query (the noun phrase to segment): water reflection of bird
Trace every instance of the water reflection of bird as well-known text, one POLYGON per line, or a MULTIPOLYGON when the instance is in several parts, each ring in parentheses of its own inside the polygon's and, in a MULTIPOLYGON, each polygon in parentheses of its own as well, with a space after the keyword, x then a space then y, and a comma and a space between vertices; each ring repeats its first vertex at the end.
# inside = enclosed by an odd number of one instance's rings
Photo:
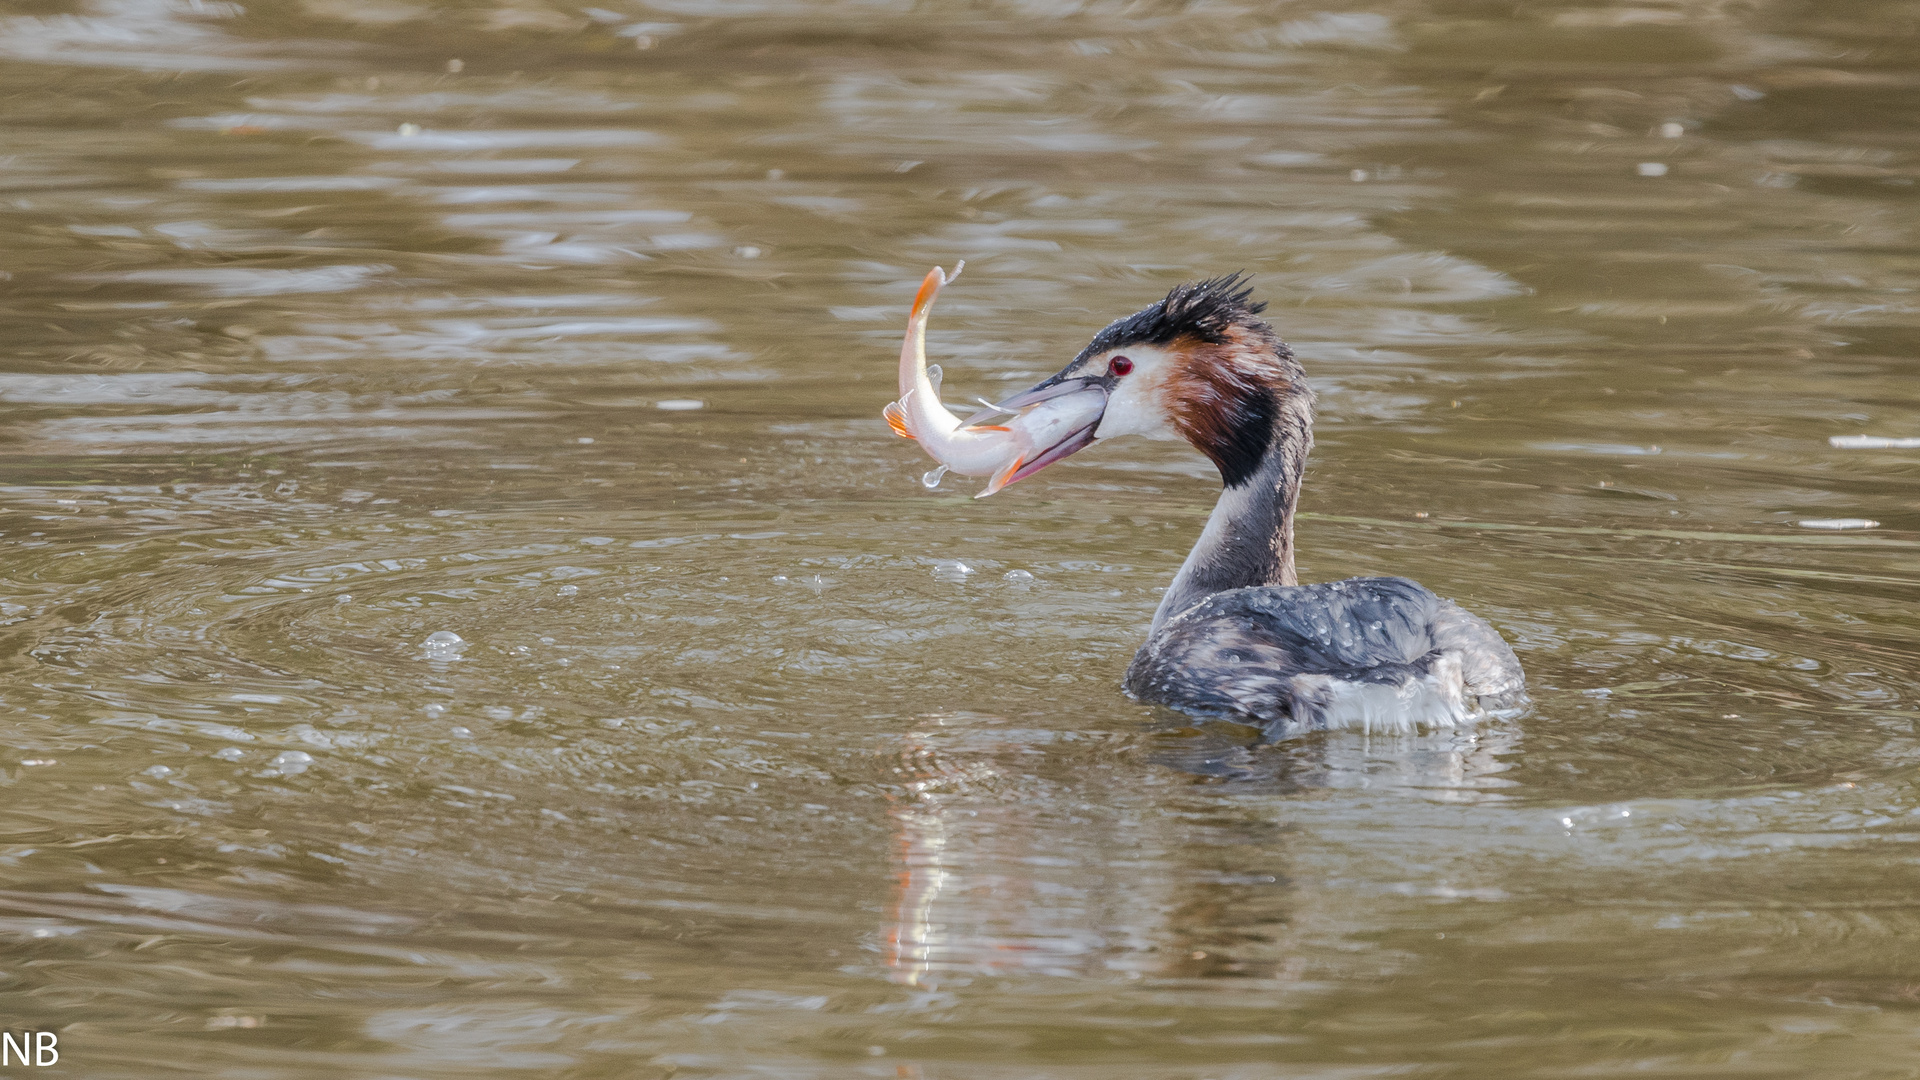
POLYGON ((1265 321, 1239 274, 1176 287, 1162 301, 1108 326, 1060 373, 997 406, 1006 413, 1072 394, 1099 394, 1105 401, 1096 421, 1041 453, 1014 474, 1015 480, 1100 440, 1125 435, 1186 440, 1214 461, 1225 488, 1196 545, 1170 585, 1126 674, 1126 690, 1137 698, 1193 711, 1252 716, 1278 735, 1321 729, 1407 730, 1417 726, 1450 727, 1483 710, 1509 707, 1523 698, 1524 675, 1510 647, 1487 622, 1405 578, 1373 577, 1310 585, 1296 583, 1292 525, 1302 469, 1311 444, 1315 397, 1294 354, 1265 321))
POLYGON ((891 980, 922 989, 945 989, 982 975, 1012 979, 1046 975, 1087 980, 1220 975, 1290 982, 1307 977, 1316 940, 1329 930, 1341 953, 1351 947, 1351 898, 1336 890, 1294 887, 1319 875, 1296 862, 1297 808, 1284 794, 1300 789, 1363 789, 1427 803, 1475 804, 1503 799, 1521 731, 1514 725, 1494 724, 1386 738, 1295 741, 1253 757, 1218 727, 1138 740, 1067 738, 1048 728, 1024 728, 991 713, 951 712, 919 717, 900 736, 889 791, 894 883, 878 942, 891 980), (1203 776, 1231 779, 1241 788, 1231 799, 1198 798, 1187 784, 1135 784, 1088 799, 1104 764, 1139 747, 1149 760, 1203 776))

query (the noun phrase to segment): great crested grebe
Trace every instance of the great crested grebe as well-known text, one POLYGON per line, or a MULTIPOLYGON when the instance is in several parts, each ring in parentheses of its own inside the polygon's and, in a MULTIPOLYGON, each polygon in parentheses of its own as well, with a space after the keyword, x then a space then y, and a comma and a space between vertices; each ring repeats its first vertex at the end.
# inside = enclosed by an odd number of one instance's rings
MULTIPOLYGON (((1524 701, 1524 674, 1511 648, 1487 622, 1405 577, 1371 577, 1302 586, 1296 580, 1292 523, 1303 466, 1312 443, 1315 396, 1291 350, 1263 319, 1241 274, 1177 286, 1162 300, 1103 329, 1061 373, 997 405, 998 414, 1091 417, 1091 421, 1006 467, 991 489, 1012 483, 1099 440, 1127 435, 1186 440, 1216 464, 1225 487, 1200 537, 1166 592, 1124 679, 1125 690, 1137 699, 1193 712, 1240 715, 1258 720, 1274 737, 1334 727, 1403 732, 1420 726, 1451 727, 1482 712, 1512 708, 1524 701)), ((983 413, 967 423, 976 426, 997 413, 983 413)))

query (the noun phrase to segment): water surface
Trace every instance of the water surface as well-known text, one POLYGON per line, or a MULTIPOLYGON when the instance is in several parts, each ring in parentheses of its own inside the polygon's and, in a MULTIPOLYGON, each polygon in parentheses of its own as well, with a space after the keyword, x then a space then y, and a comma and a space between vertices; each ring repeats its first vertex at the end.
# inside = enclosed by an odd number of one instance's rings
POLYGON ((601 8, 476 0, 30 0, 0 16, 0 534, 0 701, 0 1024, 60 1031, 61 1073, 93 1077, 697 1077, 1213 1080, 1373 1076, 1912 1076, 1916 1044, 1920 451, 1843 437, 1918 437, 1920 58, 1913 7, 1895 2, 1171 4, 666 1, 601 8), (880 422, 907 300, 927 266, 966 258, 930 341, 955 393, 998 395, 1057 369, 1100 327, 1194 276, 1249 270, 1323 404, 1299 531, 1304 578, 1404 573, 1484 614, 1514 643, 1535 688, 1528 716, 1414 738, 1325 735, 1280 744, 1129 703, 1118 678, 1218 488, 1203 457, 1166 443, 1103 445, 981 503, 962 479, 923 489, 927 461, 880 422))

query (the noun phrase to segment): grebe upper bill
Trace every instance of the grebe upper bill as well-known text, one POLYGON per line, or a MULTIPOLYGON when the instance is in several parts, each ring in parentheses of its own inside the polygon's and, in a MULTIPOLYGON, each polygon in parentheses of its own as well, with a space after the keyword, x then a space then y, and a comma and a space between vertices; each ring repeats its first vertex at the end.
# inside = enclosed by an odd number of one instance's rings
MULTIPOLYGON (((1208 456, 1220 470, 1224 489, 1196 544, 1170 585, 1125 676, 1125 689, 1137 699, 1190 711, 1250 717, 1278 736, 1332 727, 1392 731, 1454 726, 1483 711, 1513 708, 1524 701, 1524 675, 1510 647, 1487 622, 1405 578, 1377 577, 1310 585, 1297 584, 1292 523, 1312 434, 1315 398, 1298 361, 1265 320, 1240 274, 1179 286, 1154 305, 1105 327, 1062 372, 995 407, 1016 418, 997 425, 1033 441, 1022 421, 1041 406, 1053 417, 1074 417, 1075 430, 1062 434, 1058 422, 1039 425, 1057 439, 1025 451, 994 477, 994 491, 1098 441, 1129 435, 1186 441, 1208 456)), ((978 426, 991 412, 960 426, 978 426)))

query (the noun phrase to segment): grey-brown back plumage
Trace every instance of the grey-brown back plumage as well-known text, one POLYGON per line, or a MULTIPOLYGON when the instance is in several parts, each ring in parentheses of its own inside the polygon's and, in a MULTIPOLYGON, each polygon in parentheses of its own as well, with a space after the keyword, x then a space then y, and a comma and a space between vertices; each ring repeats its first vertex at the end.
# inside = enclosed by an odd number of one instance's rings
POLYGON ((1473 712, 1510 707, 1523 694, 1523 675, 1511 648, 1486 622, 1406 578, 1376 577, 1310 585, 1245 587, 1213 594, 1160 626, 1136 654, 1126 676, 1126 690, 1138 699, 1201 713, 1236 714, 1256 719, 1279 736, 1336 725, 1330 707, 1340 691, 1371 686, 1393 688, 1426 682, 1461 687, 1464 707, 1473 712))

